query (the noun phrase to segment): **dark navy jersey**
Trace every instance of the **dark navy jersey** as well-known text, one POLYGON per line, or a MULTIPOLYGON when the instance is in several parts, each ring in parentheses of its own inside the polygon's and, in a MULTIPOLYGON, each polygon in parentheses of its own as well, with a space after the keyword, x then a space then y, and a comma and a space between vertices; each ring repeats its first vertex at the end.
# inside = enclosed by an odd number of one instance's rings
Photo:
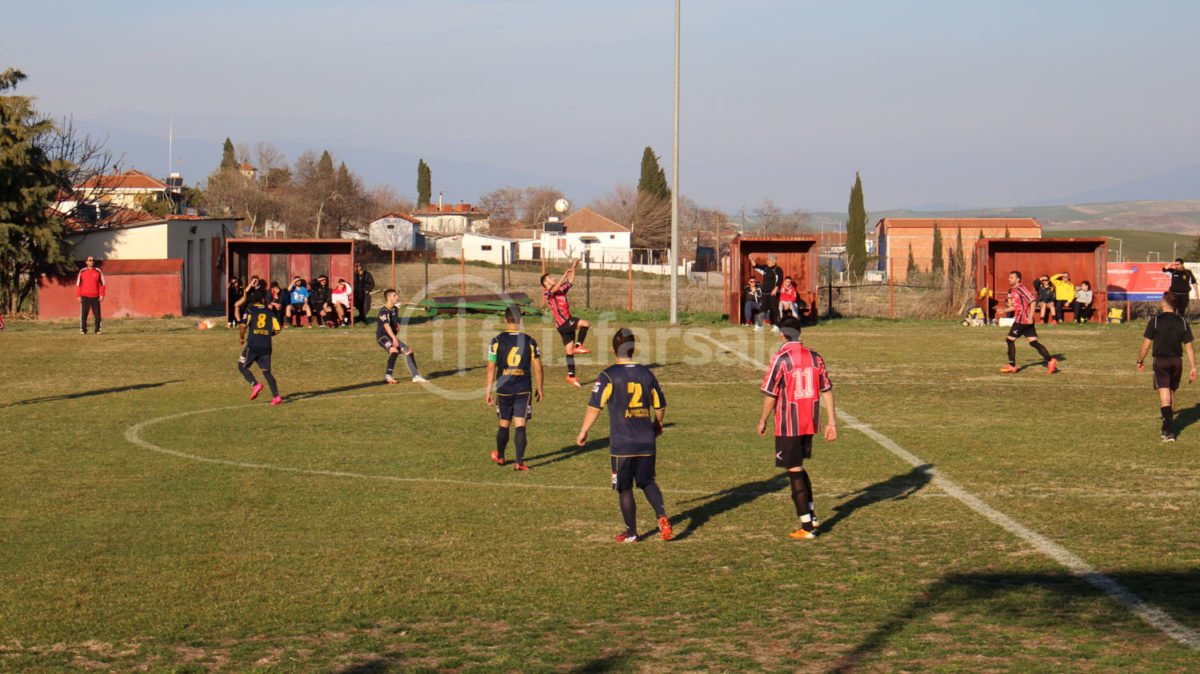
POLYGON ((398 308, 389 308, 385 305, 380 308, 378 318, 376 336, 377 340, 388 336, 385 326, 390 326, 392 330, 393 336, 397 334, 399 322, 398 312, 398 308))
POLYGON ((540 352, 536 341, 528 335, 517 331, 504 331, 491 340, 488 355, 488 361, 496 364, 496 393, 500 395, 510 395, 532 392, 531 372, 533 360, 540 359, 540 352))
POLYGON ((601 409, 607 404, 609 409, 610 429, 610 450, 612 456, 655 456, 654 411, 666 407, 665 398, 658 381, 650 369, 642 365, 631 363, 618 363, 607 368, 600 373, 592 389, 589 407, 601 409))
POLYGON ((263 305, 257 304, 249 306, 243 318, 243 322, 247 327, 245 340, 248 349, 261 353, 271 353, 272 335, 280 331, 281 326, 275 313, 263 305))

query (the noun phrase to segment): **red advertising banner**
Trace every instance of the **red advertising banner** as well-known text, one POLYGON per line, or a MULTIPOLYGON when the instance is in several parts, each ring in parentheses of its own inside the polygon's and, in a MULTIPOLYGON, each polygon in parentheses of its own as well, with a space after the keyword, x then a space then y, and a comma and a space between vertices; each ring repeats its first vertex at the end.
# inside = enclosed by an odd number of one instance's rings
MULTIPOLYGON (((1163 272, 1164 262, 1108 262, 1107 267, 1107 288, 1109 301, 1155 301, 1161 298, 1163 292, 1169 289, 1170 275, 1163 272)), ((1195 273, 1200 266, 1188 262, 1187 267, 1195 273)))

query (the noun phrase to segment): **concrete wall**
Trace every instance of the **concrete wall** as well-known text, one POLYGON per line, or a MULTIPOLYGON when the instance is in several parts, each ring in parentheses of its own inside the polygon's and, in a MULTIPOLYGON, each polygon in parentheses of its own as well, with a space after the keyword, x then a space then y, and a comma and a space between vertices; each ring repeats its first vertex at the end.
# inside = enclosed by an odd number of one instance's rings
POLYGON ((379 218, 369 224, 369 238, 371 243, 384 250, 415 251, 420 225, 401 218, 389 218, 379 218))

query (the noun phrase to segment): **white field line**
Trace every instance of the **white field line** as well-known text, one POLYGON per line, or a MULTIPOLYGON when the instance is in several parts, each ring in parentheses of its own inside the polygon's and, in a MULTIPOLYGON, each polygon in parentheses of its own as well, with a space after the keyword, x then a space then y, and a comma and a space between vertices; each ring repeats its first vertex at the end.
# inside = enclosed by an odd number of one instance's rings
MULTIPOLYGON (((923 470, 930 475, 932 483, 988 520, 1027 542, 1036 549, 1068 569, 1071 573, 1108 594, 1147 623, 1173 639, 1194 650, 1200 650, 1200 634, 1179 622, 1160 609, 1150 604, 1061 545, 1031 529, 992 507, 948 478, 926 461, 906 450, 889 438, 847 412, 844 407, 838 406, 837 416, 848 423, 850 427, 863 433, 913 467, 927 466, 923 470)), ((746 361, 764 372, 768 367, 748 355, 732 348, 703 333, 698 333, 701 337, 746 361)))
MULTIPOLYGON (((423 478, 365 474, 355 472, 299 468, 281 465, 246 462, 208 457, 192 453, 165 448, 143 439, 141 435, 143 428, 189 416, 227 411, 252 406, 245 404, 188 411, 147 420, 128 427, 124 435, 130 443, 154 452, 199 462, 245 469, 266 470, 296 474, 402 483, 431 484, 557 490, 596 491, 612 492, 611 486, 556 485, 533 482, 498 482, 462 480, 443 478, 423 478)), ((334 397, 320 396, 293 401, 287 404, 301 403, 310 400, 326 401, 332 399, 367 397, 398 394, 360 394, 334 397)), ((704 496, 712 491, 689 489, 662 489, 666 493, 704 496)))

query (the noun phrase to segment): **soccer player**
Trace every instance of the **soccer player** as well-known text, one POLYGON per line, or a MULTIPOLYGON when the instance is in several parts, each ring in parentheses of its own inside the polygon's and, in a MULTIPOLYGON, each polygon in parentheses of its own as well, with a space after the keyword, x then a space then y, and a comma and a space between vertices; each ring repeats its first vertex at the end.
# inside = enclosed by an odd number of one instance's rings
POLYGON ((81 334, 87 334, 87 320, 89 311, 94 315, 95 334, 101 334, 101 304, 106 294, 106 286, 103 274, 95 265, 94 257, 89 255, 85 261, 85 267, 78 273, 76 285, 76 295, 79 300, 81 309, 80 328, 81 334))
POLYGON ((600 372, 592 389, 590 400, 576 442, 578 446, 585 446, 589 429, 593 426, 605 404, 609 407, 610 431, 610 458, 613 489, 618 492, 620 507, 626 530, 616 536, 616 542, 637 543, 636 510, 633 489, 635 483, 640 488, 656 514, 661 537, 664 541, 672 539, 672 530, 665 509, 662 493, 655 480, 656 437, 661 434, 666 402, 658 381, 649 368, 632 362, 635 345, 634 333, 622 327, 611 340, 616 363, 600 372))
POLYGON ((399 324, 398 307, 398 293, 393 289, 387 289, 385 293, 385 305, 381 307, 378 316, 376 336, 377 343, 389 353, 384 381, 388 384, 394 384, 398 381, 393 377, 394 367, 398 356, 402 353, 406 356, 406 362, 414 383, 423 383, 429 381, 420 375, 415 358, 414 352, 404 343, 398 339, 397 334, 399 324))
POLYGON ((590 326, 589 322, 572 316, 566 294, 572 287, 578 259, 574 259, 559 280, 555 281, 551 274, 543 274, 540 280, 544 293, 545 302, 550 308, 558 331, 564 344, 568 373, 566 381, 577 387, 583 387, 576 376, 574 353, 586 354, 591 352, 583 344, 590 326))
POLYGON ((819 354, 803 345, 800 338, 801 322, 793 316, 784 316, 778 323, 780 337, 784 343, 772 357, 769 369, 760 388, 765 396, 757 429, 759 436, 765 435, 767 422, 773 412, 775 417, 775 465, 786 470, 790 481, 792 498, 800 525, 788 536, 801 540, 814 539, 818 533, 811 481, 803 466, 803 461, 811 457, 813 436, 818 431, 820 404, 825 404, 827 417, 823 433, 826 443, 837 439, 836 418, 832 386, 823 360, 819 354))
POLYGON ((1030 345, 1046 360, 1048 373, 1055 374, 1058 362, 1039 341, 1034 323, 1034 315, 1035 295, 1021 283, 1022 277, 1021 272, 1013 270, 1009 275, 1010 291, 1007 298, 1006 309, 1013 312, 1014 322, 1006 338, 1009 364, 1000 370, 1001 373, 1016 373, 1018 369, 1015 364, 1016 352, 1015 341, 1022 336, 1026 336, 1030 345))
POLYGON ((1175 397, 1182 375, 1182 354, 1186 352, 1190 370, 1188 382, 1196 382, 1197 374, 1193 345, 1193 336, 1188 323, 1176 310, 1180 301, 1179 295, 1171 291, 1162 294, 1159 314, 1150 319, 1144 332, 1144 337, 1137 360, 1137 370, 1143 371, 1145 358, 1152 345, 1154 358, 1153 371, 1153 387, 1158 391, 1162 421, 1162 442, 1174 442, 1176 438, 1173 420, 1175 397))
POLYGON ((265 305, 266 294, 261 288, 256 288, 246 293, 248 307, 239 328, 239 341, 244 348, 239 360, 238 368, 242 375, 252 386, 250 400, 255 400, 264 386, 257 381, 250 369, 253 364, 258 364, 273 396, 270 404, 275 407, 283 402, 278 392, 277 383, 271 371, 272 337, 282 329, 275 313, 265 305))
POLYGON ((505 311, 506 330, 491 340, 488 355, 485 404, 496 407, 499 427, 496 438, 496 448, 491 455, 491 459, 503 467, 505 463, 505 452, 509 438, 510 424, 513 428, 516 456, 515 471, 529 471, 523 459, 527 443, 526 424, 531 415, 533 400, 541 402, 543 395, 543 371, 537 342, 530 336, 520 331, 522 320, 520 308, 510 304, 505 311), (501 369, 497 378, 497 361, 501 369))
POLYGON ((1177 258, 1161 270, 1171 276, 1169 290, 1176 295, 1175 311, 1181 316, 1186 317, 1186 313, 1189 302, 1190 293, 1197 285, 1197 280, 1190 270, 1185 267, 1182 258, 1177 258))

